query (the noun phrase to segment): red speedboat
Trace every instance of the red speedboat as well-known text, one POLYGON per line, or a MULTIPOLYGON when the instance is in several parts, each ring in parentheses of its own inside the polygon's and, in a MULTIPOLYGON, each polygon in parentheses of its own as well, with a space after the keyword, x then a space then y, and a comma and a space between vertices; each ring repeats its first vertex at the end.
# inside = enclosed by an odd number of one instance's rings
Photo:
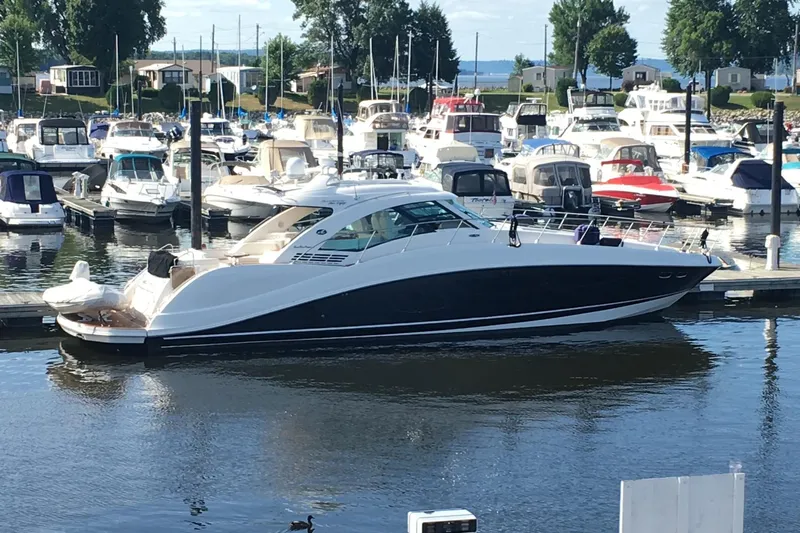
POLYGON ((630 174, 611 178, 601 182, 592 184, 592 192, 594 196, 628 200, 635 200, 640 202, 640 212, 654 212, 663 213, 668 211, 679 198, 679 193, 675 187, 662 181, 660 177, 653 175, 630 174))

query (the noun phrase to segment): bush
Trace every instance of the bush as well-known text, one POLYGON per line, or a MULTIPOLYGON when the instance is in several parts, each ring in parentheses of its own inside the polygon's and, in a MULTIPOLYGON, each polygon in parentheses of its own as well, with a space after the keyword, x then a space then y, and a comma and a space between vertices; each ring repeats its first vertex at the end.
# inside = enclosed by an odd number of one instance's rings
POLYGON ((631 92, 635 87, 635 85, 634 81, 630 80, 626 80, 622 82, 621 87, 622 91, 626 92, 627 93, 631 92))
POLYGON ((199 90, 195 88, 190 88, 186 90, 187 99, 190 98, 199 98, 200 96, 199 90))
POLYGON ((522 88, 523 92, 530 93, 534 92, 534 89, 533 84, 529 83, 525 83, 522 88))
MULTIPOLYGON (((131 97, 131 89, 130 85, 119 85, 119 100, 120 112, 122 112, 126 102, 130 105, 131 97)), ((116 85, 111 85, 106 94, 105 97, 110 106, 113 108, 117 105, 117 90, 116 85)))
MULTIPOLYGON (((279 87, 275 84, 269 84, 269 106, 274 106, 275 103, 279 94, 279 87)), ((256 97, 261 105, 265 105, 265 100, 266 86, 261 85, 257 87, 256 97)))
POLYGON ((770 108, 774 100, 774 96, 773 93, 766 91, 756 91, 751 96, 751 102, 753 106, 761 109, 765 109, 770 108))
POLYGON ((180 110, 183 106, 183 92, 179 85, 172 83, 167 83, 159 92, 158 98, 163 107, 169 110, 180 110))
POLYGON ((620 107, 624 107, 627 100, 628 96, 625 92, 619 92, 614 94, 614 102, 615 106, 620 107))
POLYGON ((326 81, 320 79, 316 79, 308 86, 307 97, 308 103, 315 109, 321 108, 325 103, 328 97, 328 85, 326 81))
POLYGON ((358 102, 365 100, 369 100, 372 98, 371 91, 371 86, 365 84, 358 87, 357 94, 357 98, 358 102))
MULTIPOLYGON (((232 101, 236 95, 235 85, 229 80, 222 78, 222 93, 225 103, 232 101)), ((211 104, 211 108, 215 110, 219 108, 219 99, 218 95, 217 80, 213 80, 210 85, 210 89, 208 93, 208 98, 211 104)))
POLYGON ((428 97, 427 91, 423 88, 419 87, 413 87, 410 92, 409 97, 409 101, 412 112, 419 113, 427 113, 428 97))
POLYGON ((682 92, 683 88, 682 90, 680 83, 677 79, 671 78, 664 78, 661 83, 662 88, 668 92, 673 93, 677 93, 682 92))
POLYGON ((578 82, 573 78, 561 78, 557 81, 556 90, 556 95, 559 106, 564 107, 568 107, 567 89, 571 87, 576 87, 578 82))
POLYGON ((718 107, 722 107, 726 106, 729 102, 730 96, 732 92, 731 87, 727 86, 718 86, 710 89, 709 94, 710 101, 713 106, 718 107))
POLYGON ((789 86, 788 86, 784 88, 783 91, 786 94, 792 94, 792 88, 789 86))
POLYGON ((144 88, 142 88, 141 93, 142 98, 158 98, 159 96, 159 91, 156 89, 148 87, 144 88))

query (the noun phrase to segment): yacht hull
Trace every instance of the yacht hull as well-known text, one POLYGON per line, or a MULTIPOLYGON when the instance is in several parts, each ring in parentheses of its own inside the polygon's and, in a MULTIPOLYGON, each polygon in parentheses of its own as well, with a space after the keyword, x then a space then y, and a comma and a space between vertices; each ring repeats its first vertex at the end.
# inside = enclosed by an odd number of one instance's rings
POLYGON ((115 210, 115 219, 119 221, 140 222, 149 222, 153 223, 164 222, 170 219, 174 211, 177 206, 177 202, 169 202, 165 204, 157 204, 149 202, 119 199, 101 199, 102 203, 108 207, 115 210))
POLYGON ((250 202, 245 200, 210 194, 206 194, 203 198, 204 201, 217 207, 230 210, 229 219, 241 220, 260 221, 270 217, 275 213, 276 209, 274 205, 256 202, 250 202))

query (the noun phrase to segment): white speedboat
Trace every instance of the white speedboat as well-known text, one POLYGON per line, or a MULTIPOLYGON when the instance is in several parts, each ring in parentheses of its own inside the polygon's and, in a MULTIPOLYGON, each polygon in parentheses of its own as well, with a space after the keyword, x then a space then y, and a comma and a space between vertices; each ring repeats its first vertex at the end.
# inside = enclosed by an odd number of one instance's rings
POLYGON ((569 112, 565 114, 549 115, 549 128, 551 133, 561 139, 579 146, 584 156, 593 157, 601 141, 608 138, 623 136, 615 108, 612 94, 598 91, 580 90, 572 87, 568 92, 569 112))
POLYGON ((37 162, 39 168, 47 170, 80 170, 98 162, 93 145, 88 141, 86 126, 81 120, 67 118, 56 118, 54 119, 41 119, 37 124, 36 135, 28 139, 25 143, 26 154, 37 162))
POLYGON ((57 321, 65 333, 90 343, 178 351, 200 346, 226 345, 246 347, 262 343, 329 346, 333 343, 404 343, 418 340, 510 336, 539 331, 547 334, 560 327, 581 329, 658 312, 671 305, 721 265, 717 258, 694 251, 681 251, 635 240, 604 238, 596 227, 579 238, 570 231, 497 225, 458 204, 453 194, 399 180, 348 182, 335 179, 287 194, 285 209, 258 226, 229 250, 153 251, 146 267, 125 285, 122 301, 80 312, 59 314, 57 321))
POLYGON ((168 149, 167 145, 157 139, 153 128, 150 123, 138 121, 118 121, 110 124, 106 138, 101 144, 99 154, 101 158, 113 160, 115 156, 126 154, 138 154, 151 155, 163 159, 168 149))
POLYGON ((288 140, 303 141, 309 145, 316 159, 334 159, 338 156, 336 147, 337 137, 336 125, 330 116, 315 114, 308 115, 295 115, 292 127, 278 129, 274 133, 274 138, 282 140, 288 140))
MULTIPOLYGON (((216 143, 219 147, 226 161, 233 161, 239 159, 246 159, 250 151, 250 146, 243 134, 238 134, 232 129, 229 121, 225 119, 212 117, 209 113, 205 113, 201 120, 201 143, 216 143)), ((187 128, 184 134, 184 139, 190 139, 190 128, 187 128)))
MULTIPOLYGON (((791 185, 800 192, 800 145, 786 142, 782 145, 782 166, 781 173, 783 178, 791 185)), ((767 163, 772 164, 774 156, 772 145, 768 145, 758 154, 758 158, 765 160, 767 163)))
MULTIPOLYGON (((191 193, 191 145, 190 140, 185 139, 180 141, 174 142, 170 145, 167 159, 162 166, 168 180, 179 187, 179 193, 191 193)), ((201 143, 201 192, 220 178, 223 174, 223 167, 224 157, 217 143, 201 143)))
POLYGON ((41 119, 25 118, 18 118, 13 120, 8 130, 7 139, 7 144, 10 152, 21 154, 26 154, 25 144, 27 140, 37 135, 37 125, 41 119))
POLYGON ((346 155, 367 150, 386 150, 403 154, 406 166, 411 166, 415 164, 418 158, 417 151, 412 148, 407 137, 409 130, 409 115, 403 111, 400 103, 392 100, 367 100, 359 103, 356 119, 349 127, 346 135, 343 140, 346 155))
POLYGON ((116 219, 121 221, 162 222, 170 219, 180 200, 178 187, 166 178, 163 169, 161 159, 153 156, 137 154, 116 155, 110 166, 108 178, 102 188, 100 200, 102 204, 116 211, 116 219))
MULTIPOLYGON (((686 193, 698 196, 733 201, 733 211, 747 215, 762 215, 771 213, 771 180, 772 166, 765 161, 758 159, 738 159, 732 162, 720 164, 708 170, 687 174, 682 177, 681 183, 686 193)), ((787 214, 797 213, 799 208, 798 193, 786 180, 782 179, 781 194, 781 212, 787 214)))
POLYGON ((540 98, 530 98, 523 102, 514 102, 509 104, 505 113, 499 117, 502 133, 502 142, 504 147, 520 151, 522 142, 527 139, 547 138, 547 105, 541 102, 540 98))
POLYGON ((47 172, 28 170, 15 170, 0 173, 0 224, 9 228, 38 227, 62 227, 64 220, 64 211, 56 196, 52 178, 47 172))

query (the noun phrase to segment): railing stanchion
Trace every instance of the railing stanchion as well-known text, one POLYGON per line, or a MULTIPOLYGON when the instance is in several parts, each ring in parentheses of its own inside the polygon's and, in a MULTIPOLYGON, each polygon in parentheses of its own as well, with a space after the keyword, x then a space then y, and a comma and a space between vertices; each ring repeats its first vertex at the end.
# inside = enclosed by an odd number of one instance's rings
POLYGON ((551 220, 552 219, 548 219, 546 222, 546 223, 535 240, 534 243, 538 243, 543 234, 548 227, 551 220))
POLYGON ((362 260, 364 255, 368 249, 371 242, 377 232, 373 230, 373 231, 364 249, 355 264, 360 264, 362 260))

